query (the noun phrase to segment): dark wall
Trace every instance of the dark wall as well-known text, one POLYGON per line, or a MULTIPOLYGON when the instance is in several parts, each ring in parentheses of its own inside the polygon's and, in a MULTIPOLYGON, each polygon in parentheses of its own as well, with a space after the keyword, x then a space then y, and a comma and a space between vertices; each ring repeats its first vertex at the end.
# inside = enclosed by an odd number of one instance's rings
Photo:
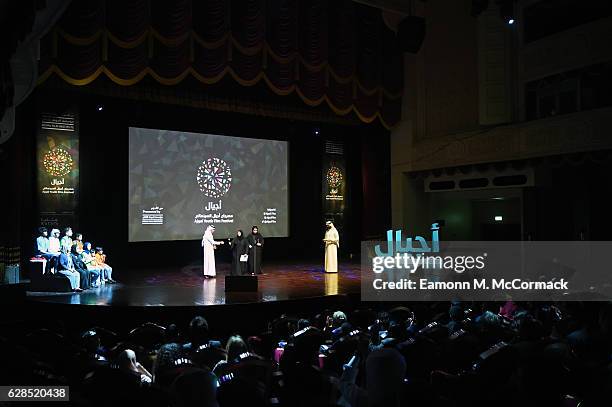
POLYGON ((529 238, 542 241, 596 240, 610 240, 610 232, 612 228, 612 219, 610 215, 610 203, 609 192, 612 186, 612 159, 609 153, 602 152, 602 157, 596 161, 587 158, 574 162, 566 160, 557 164, 552 157, 536 171, 539 186, 525 190, 524 205, 525 239, 529 238))
MULTIPOLYGON (((183 107, 85 95, 79 92, 45 93, 39 90, 38 98, 40 103, 78 103, 80 115, 80 198, 78 230, 84 234, 86 240, 105 247, 110 262, 117 266, 131 267, 180 266, 198 260, 201 255, 200 241, 181 241, 128 243, 127 225, 128 193, 128 130, 129 126, 167 129, 289 141, 290 213, 290 237, 267 239, 265 253, 266 261, 323 258, 322 238, 324 231, 321 195, 321 161, 326 137, 344 140, 348 171, 347 180, 349 184, 347 223, 343 238, 344 244, 340 256, 358 252, 362 234, 362 219, 367 208, 363 206, 362 161, 363 139, 375 138, 383 141, 383 148, 377 148, 373 155, 384 155, 379 162, 370 157, 369 164, 378 167, 388 165, 388 131, 377 125, 336 125, 269 118, 183 107), (314 136, 312 131, 315 126, 321 129, 321 136, 314 136), (101 103, 105 107, 101 113, 95 108, 101 103)), ((389 197, 380 196, 387 204, 376 203, 389 213, 389 197)), ((227 250, 222 249, 216 254, 221 261, 227 259, 227 250)), ((383 191, 389 191, 388 178, 381 187, 383 191)), ((33 231, 36 225, 30 222, 25 227, 33 231)), ((29 194, 34 198, 34 186, 29 194)), ((252 225, 241 225, 245 230, 252 225)), ((260 230, 265 238, 265 227, 260 230)))

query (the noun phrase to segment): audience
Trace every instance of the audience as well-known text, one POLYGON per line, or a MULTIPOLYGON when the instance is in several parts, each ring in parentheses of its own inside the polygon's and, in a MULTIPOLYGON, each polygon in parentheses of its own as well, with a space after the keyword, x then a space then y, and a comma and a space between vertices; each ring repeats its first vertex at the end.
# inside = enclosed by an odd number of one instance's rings
POLYGON ((226 359, 220 361, 215 365, 212 372, 218 374, 226 364, 230 364, 236 362, 240 359, 241 354, 245 354, 249 352, 248 346, 241 336, 235 335, 229 338, 226 345, 226 359))
POLYGON ((133 376, 137 379, 140 384, 147 384, 152 382, 153 378, 152 374, 147 371, 137 360, 136 355, 134 351, 130 349, 125 349, 119 354, 117 363, 119 369, 128 374, 133 376))
MULTIPOLYGON (((148 323, 134 329, 126 337, 98 328, 86 330, 74 344, 64 334, 35 330, 19 344, 0 338, 0 363, 25 383, 70 385, 72 397, 82 405, 102 406, 127 402, 155 406, 318 406, 381 407, 434 405, 450 407, 484 405, 507 406, 549 406, 608 405, 612 378, 612 303, 461 303, 419 303, 386 309, 383 304, 368 304, 371 308, 326 311, 316 315, 284 315, 270 322, 263 332, 244 332, 238 324, 231 325, 237 333, 229 337, 224 348, 203 316, 193 317, 182 336, 178 324, 161 325, 148 323), (277 364, 273 358, 279 348, 283 350, 277 364), (250 335, 246 342, 241 335, 250 335)), ((66 271, 70 267, 63 252, 61 263, 66 271)))

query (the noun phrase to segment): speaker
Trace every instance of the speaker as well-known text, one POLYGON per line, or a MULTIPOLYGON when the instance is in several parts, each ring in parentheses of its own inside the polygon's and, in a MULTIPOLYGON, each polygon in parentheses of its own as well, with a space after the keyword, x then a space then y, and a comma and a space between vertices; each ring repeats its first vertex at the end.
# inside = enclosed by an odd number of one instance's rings
POLYGON ((258 276, 225 276, 225 292, 258 292, 258 276))
POLYGON ((425 19, 417 16, 408 16, 399 23, 397 34, 398 47, 404 52, 417 53, 420 49, 424 40, 426 31, 425 19))

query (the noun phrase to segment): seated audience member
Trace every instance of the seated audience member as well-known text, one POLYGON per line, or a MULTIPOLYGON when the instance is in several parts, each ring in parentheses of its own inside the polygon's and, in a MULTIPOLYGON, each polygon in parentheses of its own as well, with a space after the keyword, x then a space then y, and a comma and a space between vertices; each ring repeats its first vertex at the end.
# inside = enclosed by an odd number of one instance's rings
POLYGON ((141 384, 147 384, 152 382, 153 378, 152 374, 147 371, 137 360, 136 355, 134 351, 130 349, 124 349, 118 357, 118 363, 119 369, 128 374, 137 377, 141 384))
POLYGON ((214 340, 210 340, 209 335, 209 328, 207 320, 201 316, 196 316, 190 321, 188 332, 188 342, 183 345, 183 349, 187 352, 196 352, 200 346, 205 345, 213 347, 221 347, 221 342, 214 340))
POLYGON ((49 253, 50 253, 55 256, 59 256, 61 253, 61 246, 59 238, 61 232, 57 229, 52 229, 51 233, 49 237, 49 253))
POLYGON ((202 369, 190 369, 179 375, 173 382, 171 386, 172 394, 174 395, 172 404, 177 407, 219 407, 217 400, 217 378, 210 371, 202 369))
POLYGON ((461 306, 457 304, 452 304, 449 310, 449 321, 446 325, 449 335, 452 334, 461 328, 461 322, 463 319, 464 314, 463 310, 461 306))
POLYGON ((180 331, 177 325, 173 323, 170 323, 166 328, 164 332, 164 343, 179 343, 180 339, 181 336, 180 331))
POLYGON ((299 319, 297 325, 297 330, 300 331, 312 325, 308 319, 301 318, 303 319, 299 319))
POLYGON ((339 383, 340 391, 342 396, 338 405, 355 407, 376 406, 396 407, 407 405, 403 389, 406 370, 406 361, 397 350, 390 348, 385 348, 374 351, 367 357, 365 365, 365 375, 366 389, 362 388, 355 384, 358 373, 358 359, 351 365, 346 364, 339 383))
POLYGON ((77 233, 75 234, 75 238, 73 241, 73 246, 76 245, 82 251, 84 248, 83 241, 83 237, 81 233, 77 233))
POLYGON ((156 354, 153 369, 153 379, 155 384, 163 388, 170 386, 174 380, 189 364, 176 364, 178 360, 183 360, 183 353, 180 345, 175 343, 161 345, 156 354))
POLYGON ((95 285, 99 286, 101 284, 105 282, 103 277, 103 273, 101 268, 98 264, 93 252, 91 248, 91 243, 88 242, 84 243, 84 247, 83 251, 81 255, 83 261, 89 271, 93 274, 97 273, 98 277, 96 281, 95 280, 95 285))
POLYGON ((69 280, 71 285, 72 291, 79 292, 83 291, 80 287, 80 276, 79 272, 75 268, 69 251, 66 247, 62 252, 59 258, 58 267, 57 272, 66 276, 69 280))
POLYGON ((220 360, 217 364, 213 369, 213 373, 218 374, 219 370, 226 364, 235 362, 239 358, 241 354, 249 352, 247 345, 240 335, 234 335, 229 338, 226 345, 226 349, 227 355, 225 360, 220 360))
POLYGON ((71 251, 72 260, 75 268, 79 273, 81 277, 81 288, 86 289, 90 288, 96 284, 99 276, 99 270, 89 270, 83 260, 82 255, 82 250, 79 249, 77 245, 73 245, 71 251))
POLYGON ((111 283, 115 283, 116 281, 112 279, 112 269, 106 262, 106 256, 103 251, 103 247, 97 247, 95 251, 95 258, 97 265, 101 270, 101 272, 105 281, 111 283))
POLYGON ((70 227, 66 227, 64 230, 64 235, 61 240, 60 243, 60 250, 63 251, 66 249, 70 250, 73 244, 73 238, 72 240, 73 233, 72 229, 70 227))

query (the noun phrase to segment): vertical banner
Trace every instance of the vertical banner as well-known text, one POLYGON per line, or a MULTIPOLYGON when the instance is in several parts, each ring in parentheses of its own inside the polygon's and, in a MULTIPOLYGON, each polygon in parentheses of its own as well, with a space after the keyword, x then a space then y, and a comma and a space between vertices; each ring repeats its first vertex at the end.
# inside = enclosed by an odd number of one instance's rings
POLYGON ((339 142, 330 141, 326 141, 325 146, 325 152, 322 162, 322 177, 323 175, 322 185, 323 213, 326 220, 329 219, 333 220, 336 227, 340 232, 343 228, 345 215, 347 186, 346 179, 346 169, 343 144, 339 142))
POLYGON ((40 115, 39 120, 37 139, 37 197, 41 225, 49 227, 58 226, 76 226, 79 191, 79 125, 76 110, 73 108, 60 113, 43 111, 40 115))

